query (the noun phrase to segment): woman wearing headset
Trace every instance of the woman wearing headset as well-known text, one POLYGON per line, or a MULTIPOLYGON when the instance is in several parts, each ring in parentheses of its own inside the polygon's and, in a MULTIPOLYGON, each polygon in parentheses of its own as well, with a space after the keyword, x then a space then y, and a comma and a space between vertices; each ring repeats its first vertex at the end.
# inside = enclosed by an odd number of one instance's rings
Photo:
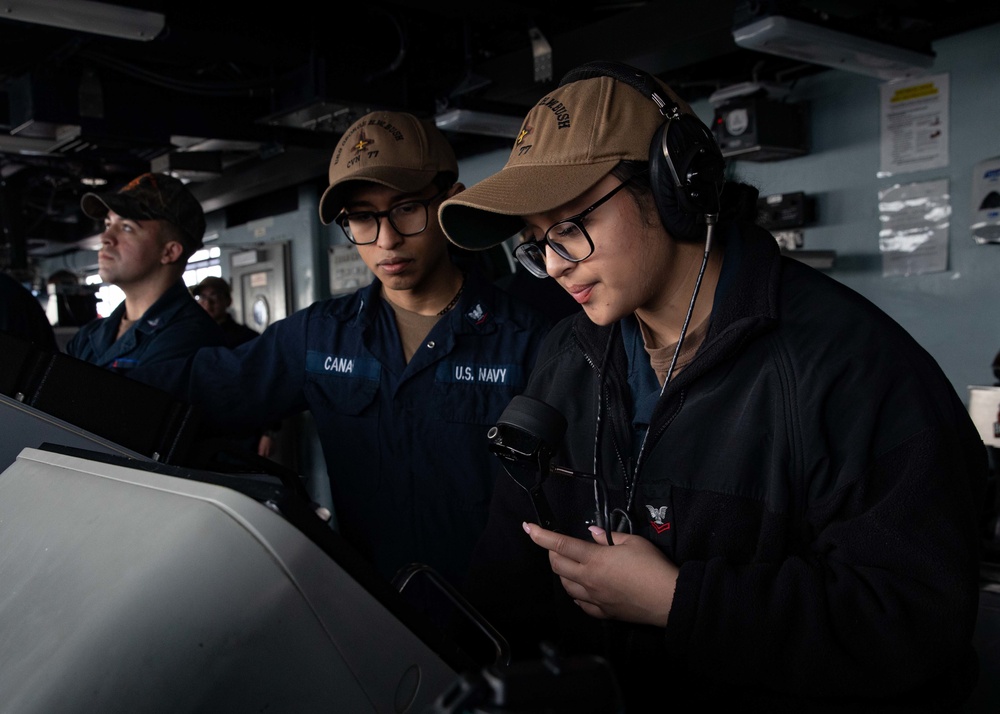
POLYGON ((756 191, 724 180, 724 164, 711 135, 681 100, 657 80, 624 65, 592 63, 573 71, 528 113, 504 169, 441 205, 440 218, 448 239, 465 248, 484 249, 525 230, 517 258, 538 277, 556 280, 584 309, 552 330, 515 412, 536 409, 525 429, 553 413, 565 418, 566 431, 537 462, 541 487, 533 500, 516 476, 523 451, 511 451, 510 479, 501 479, 466 592, 508 639, 517 658, 535 658, 544 639, 564 653, 601 654, 613 665, 630 711, 717 704, 756 710, 938 711, 958 708, 974 686, 977 663, 971 643, 978 603, 979 516, 986 473, 985 449, 961 401, 933 359, 895 322, 858 294, 797 261, 783 258, 773 237, 742 217, 755 214, 756 191))

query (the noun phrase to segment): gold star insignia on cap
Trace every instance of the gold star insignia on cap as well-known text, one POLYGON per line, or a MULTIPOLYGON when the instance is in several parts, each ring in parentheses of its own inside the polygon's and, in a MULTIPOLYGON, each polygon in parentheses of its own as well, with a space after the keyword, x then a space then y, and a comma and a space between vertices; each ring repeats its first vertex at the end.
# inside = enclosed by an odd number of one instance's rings
POLYGON ((362 132, 357 143, 353 147, 355 151, 359 153, 367 148, 369 144, 374 143, 369 139, 362 132))

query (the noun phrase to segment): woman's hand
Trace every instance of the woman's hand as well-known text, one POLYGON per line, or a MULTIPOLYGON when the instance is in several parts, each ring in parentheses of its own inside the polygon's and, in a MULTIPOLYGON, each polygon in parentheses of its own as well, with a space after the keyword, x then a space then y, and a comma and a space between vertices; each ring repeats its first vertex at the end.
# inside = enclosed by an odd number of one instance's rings
POLYGON ((535 524, 521 524, 533 542, 549 551, 549 559, 553 572, 559 576, 566 592, 587 614, 597 618, 608 618, 643 624, 666 626, 670 611, 679 570, 649 541, 639 536, 620 533, 613 533, 614 546, 608 546, 604 529, 593 526, 589 529, 595 542, 589 542, 547 530, 535 524))

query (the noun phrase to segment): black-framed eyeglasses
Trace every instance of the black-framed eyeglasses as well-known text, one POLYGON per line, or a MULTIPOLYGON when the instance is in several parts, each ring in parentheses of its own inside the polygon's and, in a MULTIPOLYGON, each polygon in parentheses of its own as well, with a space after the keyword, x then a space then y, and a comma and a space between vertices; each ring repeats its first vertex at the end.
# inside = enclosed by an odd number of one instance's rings
POLYGON ((409 237, 422 233, 427 227, 429 205, 444 195, 448 189, 444 189, 430 198, 424 199, 413 199, 400 203, 385 211, 368 211, 350 212, 342 211, 334 220, 341 228, 349 241, 357 245, 366 245, 375 243, 378 239, 382 218, 387 218, 393 229, 402 237, 409 237))
POLYGON ((535 277, 544 278, 548 277, 545 259, 545 249, 546 245, 562 258, 570 262, 579 263, 590 257, 594 251, 594 244, 583 223, 583 219, 614 196, 633 179, 629 177, 582 212, 558 222, 551 226, 539 240, 526 241, 517 246, 514 252, 516 259, 535 277))

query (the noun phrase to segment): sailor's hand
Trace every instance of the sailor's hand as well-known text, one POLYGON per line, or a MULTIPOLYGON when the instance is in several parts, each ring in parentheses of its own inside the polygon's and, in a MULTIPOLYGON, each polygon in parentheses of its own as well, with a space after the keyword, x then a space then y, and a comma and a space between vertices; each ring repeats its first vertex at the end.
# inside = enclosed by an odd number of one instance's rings
POLYGON ((643 624, 665 626, 670 612, 679 569, 648 540, 639 536, 621 533, 613 533, 614 546, 608 545, 604 530, 595 526, 590 527, 594 543, 547 530, 535 524, 524 523, 523 527, 534 543, 549 551, 550 565, 569 595, 587 614, 597 618, 609 618, 643 624))

